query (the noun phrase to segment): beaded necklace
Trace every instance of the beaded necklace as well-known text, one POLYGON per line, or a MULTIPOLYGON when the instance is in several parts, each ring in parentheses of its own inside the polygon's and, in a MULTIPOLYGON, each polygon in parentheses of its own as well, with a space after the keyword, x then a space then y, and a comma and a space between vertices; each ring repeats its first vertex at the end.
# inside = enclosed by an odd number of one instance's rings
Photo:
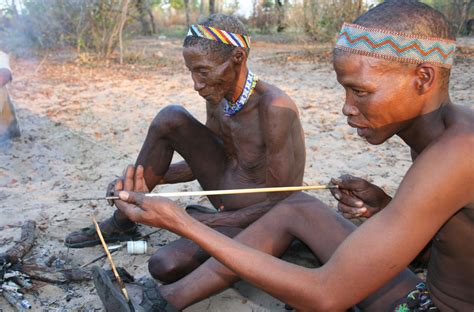
POLYGON ((244 106, 247 102, 250 97, 253 93, 256 85, 258 81, 258 77, 249 70, 248 71, 246 82, 243 90, 241 94, 235 103, 226 100, 224 108, 224 112, 226 116, 233 116, 238 112, 243 109, 244 106))

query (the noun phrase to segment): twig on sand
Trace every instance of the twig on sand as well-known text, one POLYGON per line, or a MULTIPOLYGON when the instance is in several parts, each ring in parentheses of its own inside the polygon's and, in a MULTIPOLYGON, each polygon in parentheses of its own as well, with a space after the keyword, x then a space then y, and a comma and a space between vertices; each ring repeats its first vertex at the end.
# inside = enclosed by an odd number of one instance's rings
POLYGON ((94 216, 93 217, 92 219, 94 224, 98 235, 100 240, 109 260, 112 270, 126 300, 129 302, 129 297, 123 281, 118 273, 115 265, 113 261, 112 257, 106 244, 99 226, 94 216))

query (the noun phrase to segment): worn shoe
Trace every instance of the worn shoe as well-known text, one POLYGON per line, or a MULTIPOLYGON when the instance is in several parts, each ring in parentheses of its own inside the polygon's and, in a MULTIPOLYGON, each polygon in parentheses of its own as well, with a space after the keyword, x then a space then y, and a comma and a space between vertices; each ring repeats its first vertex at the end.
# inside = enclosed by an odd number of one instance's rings
MULTIPOLYGON (((108 243, 113 243, 115 242, 133 240, 138 238, 142 235, 138 230, 137 225, 131 222, 131 226, 124 228, 116 223, 115 214, 112 217, 104 221, 99 223, 104 239, 108 243)), ((94 225, 90 226, 71 233, 66 237, 64 245, 70 248, 79 248, 90 247, 98 245, 101 243, 94 225)))
MULTIPOLYGON (((113 275, 109 272, 98 267, 93 267, 93 277, 96 290, 106 310, 112 312, 130 312, 134 311, 141 312, 173 312, 178 311, 162 297, 157 287, 157 283, 151 278, 145 278, 126 284, 129 296, 130 296, 130 302, 127 302, 124 296, 114 281, 113 275), (141 294, 134 296, 133 293, 137 293, 137 289, 141 294), (129 288, 134 288, 132 293, 129 288)), ((130 281, 130 277, 125 277, 123 281, 130 281)), ((122 276, 122 272, 118 274, 122 276)))

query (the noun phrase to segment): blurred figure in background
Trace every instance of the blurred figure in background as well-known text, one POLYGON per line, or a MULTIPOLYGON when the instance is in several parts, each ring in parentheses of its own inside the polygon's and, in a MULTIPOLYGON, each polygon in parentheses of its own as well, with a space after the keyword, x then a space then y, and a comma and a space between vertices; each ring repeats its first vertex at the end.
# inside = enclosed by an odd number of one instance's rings
POLYGON ((7 54, 1 51, 0 52, 0 146, 6 143, 13 138, 18 137, 21 135, 13 104, 10 99, 6 86, 12 79, 11 71, 9 65, 9 58, 7 54))

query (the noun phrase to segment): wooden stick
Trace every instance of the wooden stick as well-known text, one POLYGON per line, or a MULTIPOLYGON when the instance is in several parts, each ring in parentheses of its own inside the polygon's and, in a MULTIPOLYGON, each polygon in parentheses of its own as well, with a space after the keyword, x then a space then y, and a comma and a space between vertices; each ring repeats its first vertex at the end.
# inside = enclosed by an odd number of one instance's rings
MULTIPOLYGON (((237 189, 219 190, 200 191, 180 192, 170 192, 148 193, 144 195, 147 197, 155 197, 159 196, 164 197, 173 197, 196 196, 202 196, 223 195, 240 194, 259 193, 282 192, 289 192, 309 190, 316 190, 338 188, 338 185, 317 185, 315 186, 300 186, 278 187, 256 188, 237 189)), ((114 200, 120 198, 117 196, 109 196, 105 197, 93 198, 71 199, 65 199, 62 201, 70 201, 93 200, 114 200)))
POLYGON ((96 230, 101 242, 104 249, 107 255, 107 256, 112 268, 112 270, 116 278, 127 301, 128 303, 129 301, 129 297, 124 284, 123 281, 118 273, 109 250, 106 244, 99 226, 94 216, 93 217, 92 219, 95 226, 96 230))

